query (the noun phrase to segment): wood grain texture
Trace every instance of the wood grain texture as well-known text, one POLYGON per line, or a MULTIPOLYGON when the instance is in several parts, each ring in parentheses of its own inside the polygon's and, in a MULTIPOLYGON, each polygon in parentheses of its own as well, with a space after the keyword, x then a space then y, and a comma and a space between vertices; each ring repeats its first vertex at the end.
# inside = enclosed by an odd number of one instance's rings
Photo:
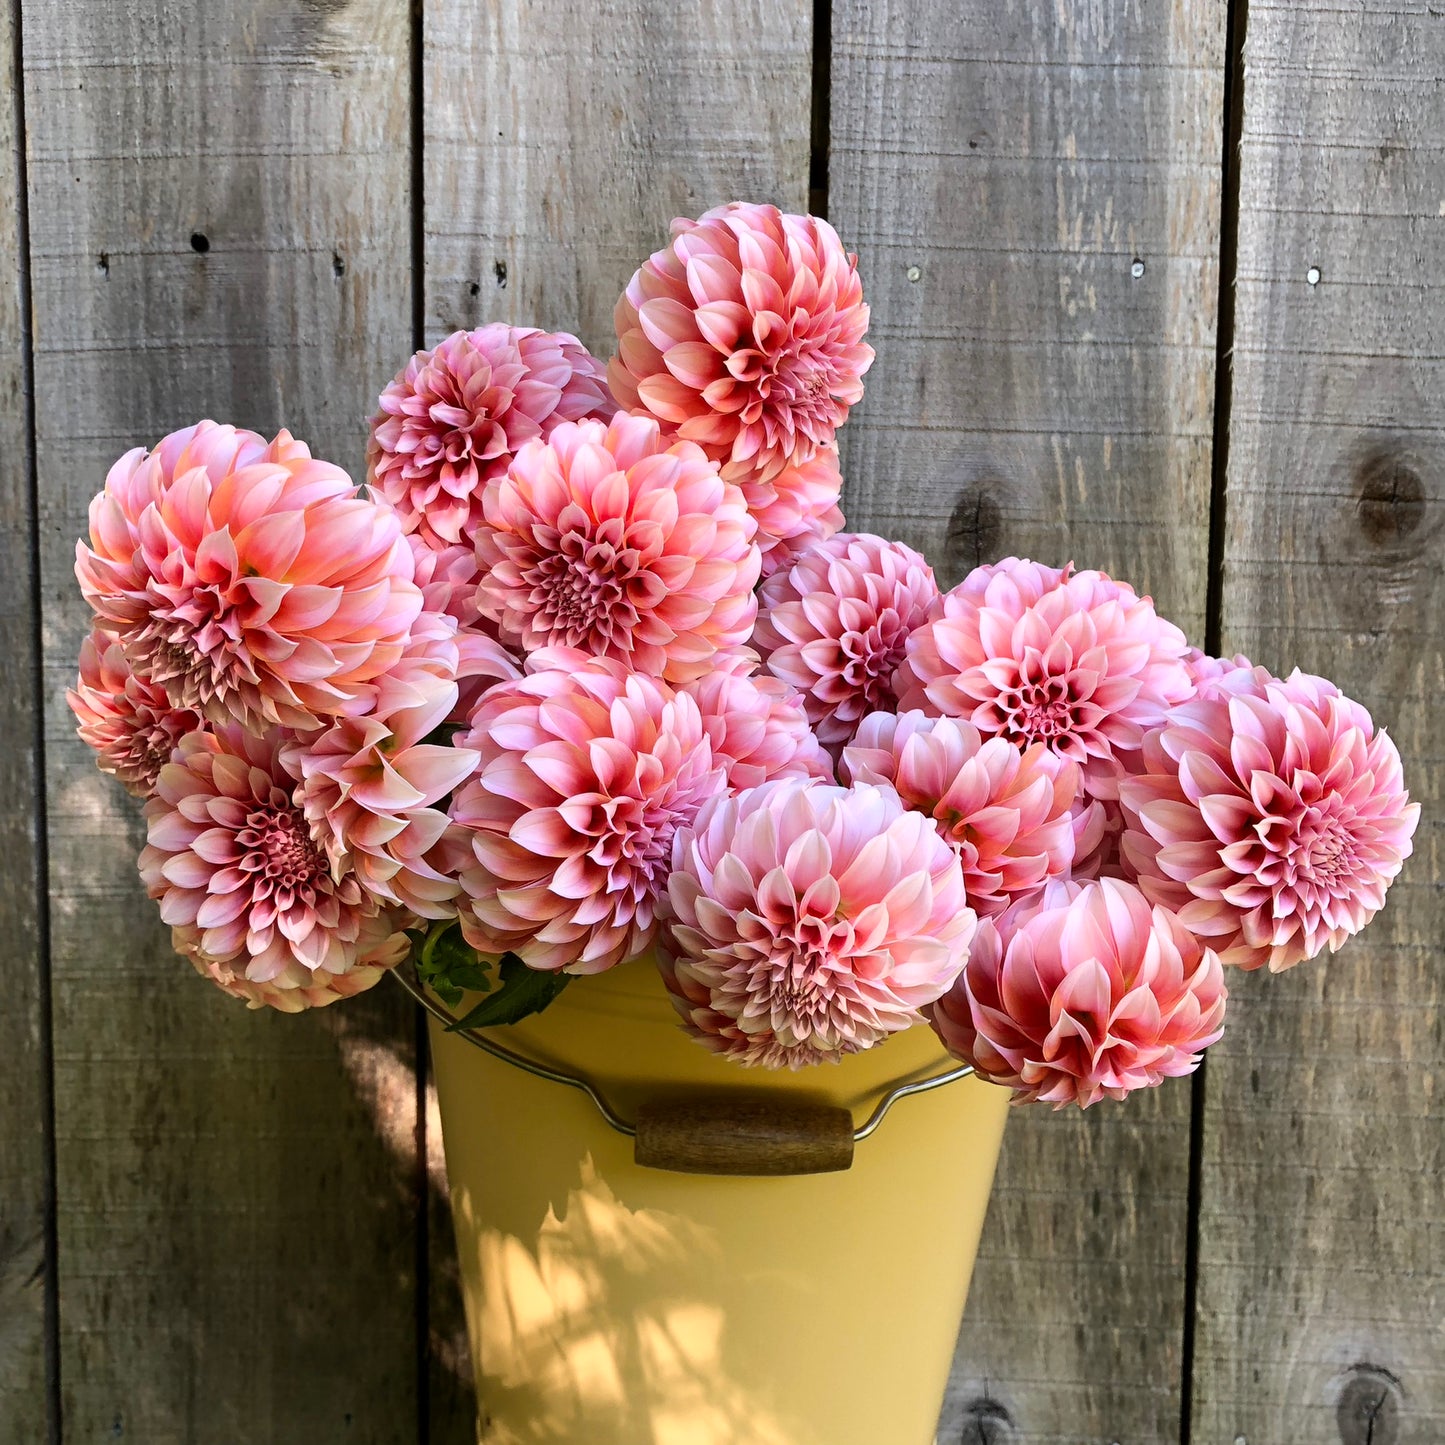
POLYGON ((1445 24, 1433 3, 1344 6, 1311 0, 1252 0, 1246 42, 1233 398, 1228 477, 1223 643, 1278 671, 1295 665, 1332 676, 1394 735, 1423 814, 1412 858, 1370 931, 1332 958, 1280 977, 1232 979, 1232 1028, 1212 1057, 1207 1084, 1195 1418, 1197 1439, 1275 1445, 1433 1445, 1445 1436, 1445 1103, 1441 782, 1445 735, 1439 699, 1445 684, 1445 421, 1441 415, 1445 254, 1445 89, 1445 24))
MULTIPOLYGON (((949 584, 974 565, 1012 552, 1101 567, 1133 581, 1198 640, 1203 636, 1215 357, 1224 6, 942 1, 834 0, 829 216, 861 260, 878 354, 863 401, 843 433, 845 509, 852 526, 898 537, 925 550, 949 584)), ((1018 1115, 1010 1126, 940 1433, 941 1442, 1169 1442, 1178 1441, 1190 1091, 1182 1084, 1085 1116, 1018 1115)))
POLYGON ((63 1406, 67 1439, 182 1442, 397 1441, 416 1437, 413 1014, 387 990, 345 1009, 297 1018, 249 1013, 200 981, 173 955, 134 871, 144 832, 137 808, 91 765, 62 700, 87 619, 72 576, 74 542, 109 463, 124 450, 208 414, 270 432, 285 422, 330 459, 360 469, 369 401, 410 343, 408 26, 405 7, 386 0, 244 0, 211 6, 180 0, 56 1, 24 7, 52 892, 63 1406))
POLYGON ((621 289, 642 260, 666 241, 668 221, 731 199, 768 200, 797 211, 806 207, 811 79, 811 5, 799 0, 733 0, 721 5, 695 0, 602 0, 585 8, 554 0, 425 0, 426 316, 429 336, 496 319, 574 332, 604 358, 613 350, 612 308, 621 289))
POLYGON ((41 779, 36 744, 34 681, 40 637, 35 613, 34 522, 30 472, 31 448, 25 401, 24 239, 21 228, 21 144, 13 82, 16 40, 12 12, 0 14, 0 232, 0 736, 6 740, 0 756, 0 938, 0 1106, 0 1440, 40 1442, 49 1438, 45 1348, 45 1278, 54 1261, 46 1260, 47 1116, 42 1018, 44 963, 39 911, 42 888, 39 841, 41 779))
MULTIPOLYGON (((771 201, 794 211, 805 208, 808 189, 812 19, 810 0, 683 0, 607 0, 581 7, 562 0, 424 0, 425 315, 428 339, 493 320, 572 331, 604 359, 613 349, 612 307, 640 261, 666 241, 668 221, 734 198, 771 201)), ((433 1233, 431 1438, 435 1445, 469 1442, 472 1410, 449 1221, 441 1214, 433 1233)))

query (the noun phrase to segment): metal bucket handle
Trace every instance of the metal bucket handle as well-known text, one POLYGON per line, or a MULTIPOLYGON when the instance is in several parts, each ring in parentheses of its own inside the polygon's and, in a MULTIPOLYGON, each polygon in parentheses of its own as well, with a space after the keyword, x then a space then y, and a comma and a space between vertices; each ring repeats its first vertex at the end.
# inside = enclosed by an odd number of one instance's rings
POLYGON ((798 1175, 847 1170, 851 1165, 855 1145, 876 1131, 895 1102, 965 1078, 975 1071, 963 1064, 923 1079, 897 1084, 884 1094, 863 1125, 855 1127, 849 1109, 807 1101, 729 1100, 697 1093, 643 1102, 633 1122, 621 1117, 591 1080, 529 1059, 486 1036, 482 1030, 464 1027, 412 977, 407 963, 392 971, 406 993, 449 1030, 490 1055, 539 1078, 581 1090, 589 1097, 608 1127, 634 1140, 634 1158, 639 1165, 678 1172, 715 1175, 798 1175))

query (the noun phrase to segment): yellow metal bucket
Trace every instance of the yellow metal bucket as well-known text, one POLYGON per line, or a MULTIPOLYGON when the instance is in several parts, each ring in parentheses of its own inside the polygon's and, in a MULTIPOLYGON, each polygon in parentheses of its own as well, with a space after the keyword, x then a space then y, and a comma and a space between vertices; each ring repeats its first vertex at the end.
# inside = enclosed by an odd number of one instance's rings
MULTIPOLYGON (((645 1167, 634 1158, 634 1141, 610 1126, 588 1096, 494 1058, 433 1020, 431 1033, 453 1212, 480 1405, 478 1440, 486 1445, 928 1445, 932 1440, 1005 1124, 1007 1091, 969 1078, 900 1101, 841 1171, 773 1177, 722 1177, 645 1167)), ((936 1074, 950 1063, 928 1029, 916 1028, 863 1055, 793 1074, 745 1070, 709 1054, 682 1034, 652 964, 640 960, 598 977, 576 979, 542 1016, 489 1034, 520 1055, 589 1079, 624 1120, 695 1100, 723 1099, 786 1119, 794 1105, 825 1104, 846 1107, 860 1125, 895 1083, 936 1074)))

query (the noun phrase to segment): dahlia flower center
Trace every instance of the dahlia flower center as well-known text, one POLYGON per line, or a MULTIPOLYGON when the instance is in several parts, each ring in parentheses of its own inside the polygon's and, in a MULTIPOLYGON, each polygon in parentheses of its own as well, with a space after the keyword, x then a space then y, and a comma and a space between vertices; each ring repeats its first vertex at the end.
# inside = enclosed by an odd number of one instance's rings
POLYGON ((841 675, 850 688, 860 691, 871 708, 891 707, 893 702, 892 679, 904 656, 907 634, 896 614, 890 612, 863 632, 849 631, 840 640, 843 656, 841 675))
POLYGON ((256 681, 236 612, 218 596, 214 587, 192 591, 188 606, 166 615, 159 615, 139 633, 133 648, 135 660, 154 683, 163 688, 176 705, 201 711, 212 701, 242 694, 243 684, 256 681))
POLYGON ((607 642, 618 632, 625 634, 638 621, 638 613, 628 597, 628 585, 641 571, 636 549, 615 546, 605 541, 593 541, 573 535, 562 539, 557 552, 546 554, 522 575, 531 588, 530 603, 535 609, 539 622, 548 631, 565 633, 568 646, 581 646, 595 637, 607 642))
POLYGON ((1050 677, 1037 682, 1024 683, 1004 697, 1003 706, 1010 715, 1013 731, 1033 742, 1048 742, 1071 733, 1075 727, 1074 704, 1067 681, 1057 677, 1050 677))
POLYGON ((1294 875, 1293 881, 1313 883, 1328 889, 1347 883, 1353 873, 1354 843, 1347 821, 1336 813, 1324 814, 1319 808, 1308 808, 1295 830, 1288 849, 1288 871, 1294 875))
POLYGON ((272 804, 256 808, 248 813, 244 825, 236 834, 236 842, 244 852, 238 866, 274 891, 298 892, 329 881, 326 859, 311 838, 307 823, 300 811, 288 805, 279 806, 272 804))
POLYGON ((476 439, 489 437, 493 424, 492 408, 485 404, 489 398, 484 395, 470 401, 463 395, 457 380, 450 372, 430 367, 423 384, 433 397, 423 417, 415 418, 407 429, 413 432, 416 443, 416 463, 432 467, 443 461, 455 464, 466 460, 481 450, 476 439))
POLYGON ((649 883, 670 858, 673 834, 678 822, 678 815, 665 807, 650 805, 635 797, 608 798, 596 806, 591 829, 595 841, 588 851, 588 857, 599 866, 608 870, 619 869, 625 874, 639 874, 649 883))
POLYGON ((765 1000, 769 1011, 776 1016, 781 1014, 793 1020, 805 1020, 811 1023, 827 1016, 834 992, 831 986, 832 974, 823 955, 815 949, 807 948, 800 952, 768 960, 760 970, 763 976, 755 981, 753 992, 765 1000))

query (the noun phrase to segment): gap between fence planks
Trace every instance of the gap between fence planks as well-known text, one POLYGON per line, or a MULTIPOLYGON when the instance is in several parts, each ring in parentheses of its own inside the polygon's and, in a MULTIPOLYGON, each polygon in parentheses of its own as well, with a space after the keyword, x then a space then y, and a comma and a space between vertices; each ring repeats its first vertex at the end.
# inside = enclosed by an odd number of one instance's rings
POLYGON ((35 612, 34 529, 25 388, 24 259, 20 206, 21 144, 14 82, 17 40, 11 9, 0 12, 0 244, 0 738, 0 860, 0 1084, 0 1440, 39 1444, 53 1437, 46 1353, 48 1111, 45 1050, 39 825, 41 809, 34 694, 39 636, 35 612))
MULTIPOLYGON (((669 220, 736 198, 770 201, 792 211, 807 208, 813 11, 808 0, 754 0, 716 5, 670 0, 612 0, 581 7, 564 0, 426 0, 423 18, 426 329, 430 343, 453 330, 496 320, 575 332, 601 358, 614 349, 612 305, 637 265, 667 241, 669 220)), ((432 1265, 434 1339, 442 1361, 466 1361, 449 1223, 443 1216, 432 1265)), ((468 1395, 435 1371, 431 1445, 460 1445, 471 1440, 468 1395)))
MULTIPOLYGON (((849 524, 904 539, 934 559, 948 586, 974 565, 1014 552, 1051 563, 1101 567, 1140 586, 1198 642, 1204 631, 1214 378, 1224 25, 1222 6, 1000 6, 988 0, 834 0, 830 216, 859 255, 874 312, 870 337, 878 351, 865 398, 842 435, 849 524)), ((1010 1123, 939 1437, 944 1442, 1178 1442, 1190 1114, 1189 1084, 1181 1082, 1084 1116, 1030 1111, 1010 1123)))
POLYGON ((293 7, 256 0, 201 5, 173 0, 47 0, 24 8, 48 758, 59 1208, 60 1355, 66 1439, 134 1439, 150 1445, 345 1440, 390 1445, 416 1435, 413 1015, 397 993, 382 989, 354 1006, 300 1018, 249 1012, 198 979, 172 953, 135 872, 143 831, 138 806, 96 771, 62 699, 88 621, 72 575, 74 541, 111 460, 206 414, 269 432, 285 423, 354 473, 361 465, 368 402, 410 346, 408 26, 404 7, 384 0, 293 7))
POLYGON ((1445 1436, 1445 1063, 1441 848, 1445 603, 1445 423, 1441 417, 1445 263, 1444 30, 1438 7, 1410 3, 1351 8, 1311 0, 1253 0, 1248 11, 1222 641, 1277 671, 1296 665, 1332 676, 1396 737, 1422 816, 1414 851, 1381 919, 1332 959, 1280 976, 1231 979, 1233 1026, 1212 1056, 1207 1082, 1195 1416, 1198 1441, 1247 1441, 1249 1445, 1437 1445, 1445 1436))

